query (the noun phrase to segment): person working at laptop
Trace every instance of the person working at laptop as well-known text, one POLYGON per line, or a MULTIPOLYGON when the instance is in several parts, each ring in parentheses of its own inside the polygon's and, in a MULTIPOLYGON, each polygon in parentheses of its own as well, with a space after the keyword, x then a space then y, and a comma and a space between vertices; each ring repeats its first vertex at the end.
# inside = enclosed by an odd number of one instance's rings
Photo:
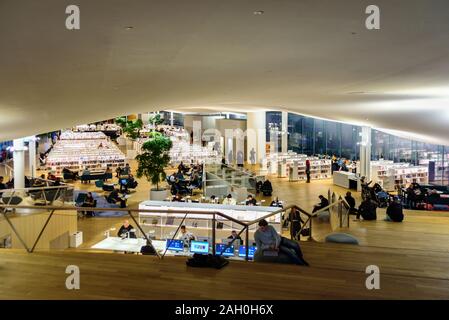
POLYGON ((303 265, 308 266, 308 263, 304 259, 298 242, 290 240, 284 237, 281 237, 274 228, 273 226, 268 225, 268 223, 265 219, 259 220, 259 227, 254 236, 256 242, 257 250, 273 252, 281 252, 289 257, 290 261, 298 265, 303 265))
POLYGON ((234 244, 237 242, 239 244, 243 244, 243 240, 242 239, 234 229, 231 233, 231 234, 227 239, 231 240, 231 241, 235 239, 234 244))
POLYGON ((120 228, 118 232, 118 237, 125 238, 129 237, 130 238, 136 238, 136 234, 135 233, 134 228, 131 224, 130 225, 128 220, 124 220, 123 224, 120 228))
POLYGON ((189 246, 190 242, 191 241, 196 239, 195 235, 192 233, 187 231, 186 227, 184 224, 180 229, 180 233, 178 237, 179 240, 183 240, 185 245, 185 246, 189 246))

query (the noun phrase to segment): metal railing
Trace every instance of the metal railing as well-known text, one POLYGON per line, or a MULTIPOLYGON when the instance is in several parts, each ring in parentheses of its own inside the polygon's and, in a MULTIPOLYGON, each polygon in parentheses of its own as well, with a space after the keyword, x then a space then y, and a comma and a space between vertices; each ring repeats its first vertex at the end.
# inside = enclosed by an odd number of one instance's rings
MULTIPOLYGON (((160 208, 156 209, 111 208, 81 207, 63 205, 61 206, 48 205, 44 206, 18 205, 13 205, 10 203, 0 204, 1 212, 11 228, 25 249, 30 253, 34 252, 37 245, 48 225, 55 211, 90 211, 95 212, 104 211, 126 212, 142 234, 146 241, 147 245, 151 246, 158 257, 163 259, 166 253, 166 249, 162 255, 152 246, 152 241, 144 231, 142 227, 133 214, 134 213, 151 213, 184 214, 184 217, 178 226, 172 238, 174 240, 188 215, 191 214, 197 215, 212 216, 212 254, 216 254, 216 227, 217 216, 240 225, 242 228, 238 233, 238 238, 245 232, 245 241, 246 245, 245 260, 249 261, 249 237, 250 227, 258 223, 264 219, 268 219, 278 214, 281 216, 280 223, 282 228, 283 221, 282 214, 294 208, 308 217, 299 231, 299 233, 308 225, 310 232, 309 241, 314 241, 312 232, 313 223, 312 225, 313 218, 317 217, 321 213, 327 211, 331 214, 331 208, 341 208, 348 204, 340 197, 338 200, 312 214, 308 212, 296 205, 291 205, 272 212, 264 216, 251 221, 244 222, 218 211, 211 211, 207 212, 203 211, 187 210, 177 210, 160 208), (48 210, 50 213, 43 227, 39 233, 31 248, 23 240, 20 234, 13 225, 7 215, 7 209, 17 210, 20 209, 33 209, 48 210)), ((218 255, 222 255, 234 242, 236 239, 231 240, 218 255)), ((60 189, 68 186, 60 187, 48 187, 52 189, 60 189)), ((337 210, 341 215, 341 209, 337 210)), ((36 188, 27 188, 30 189, 38 189, 36 188)))

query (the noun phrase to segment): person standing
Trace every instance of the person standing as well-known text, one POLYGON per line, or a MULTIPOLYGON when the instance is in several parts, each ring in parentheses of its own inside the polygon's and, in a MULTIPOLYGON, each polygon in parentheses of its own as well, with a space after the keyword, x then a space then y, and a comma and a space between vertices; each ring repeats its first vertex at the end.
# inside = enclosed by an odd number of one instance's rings
POLYGON ((307 159, 306 162, 306 169, 307 183, 310 183, 310 181, 311 167, 310 160, 307 159))

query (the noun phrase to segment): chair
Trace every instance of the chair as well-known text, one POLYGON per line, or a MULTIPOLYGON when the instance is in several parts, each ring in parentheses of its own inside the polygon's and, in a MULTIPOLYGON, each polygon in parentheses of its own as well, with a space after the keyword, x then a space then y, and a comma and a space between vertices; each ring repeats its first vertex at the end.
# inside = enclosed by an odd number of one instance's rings
POLYGON ((87 193, 79 193, 75 201, 76 205, 78 206, 82 204, 87 196, 87 193))
POLYGON ((103 184, 102 189, 103 191, 108 192, 112 192, 114 189, 115 188, 113 184, 103 184))
POLYGON ((95 186, 98 188, 103 188, 104 184, 104 181, 102 180, 96 180, 95 182, 95 186))

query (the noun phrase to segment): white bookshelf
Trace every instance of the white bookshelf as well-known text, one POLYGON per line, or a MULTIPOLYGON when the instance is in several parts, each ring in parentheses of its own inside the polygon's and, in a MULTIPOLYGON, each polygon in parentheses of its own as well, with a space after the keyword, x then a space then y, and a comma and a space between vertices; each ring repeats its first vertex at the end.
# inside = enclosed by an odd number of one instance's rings
POLYGON ((61 175, 61 171, 65 167, 73 171, 80 171, 87 167, 91 170, 94 169, 105 168, 109 165, 112 169, 118 166, 124 166, 125 162, 125 156, 113 142, 102 132, 80 132, 66 131, 61 134, 60 140, 56 142, 47 158, 46 165, 48 169, 54 171, 56 175, 61 175))

